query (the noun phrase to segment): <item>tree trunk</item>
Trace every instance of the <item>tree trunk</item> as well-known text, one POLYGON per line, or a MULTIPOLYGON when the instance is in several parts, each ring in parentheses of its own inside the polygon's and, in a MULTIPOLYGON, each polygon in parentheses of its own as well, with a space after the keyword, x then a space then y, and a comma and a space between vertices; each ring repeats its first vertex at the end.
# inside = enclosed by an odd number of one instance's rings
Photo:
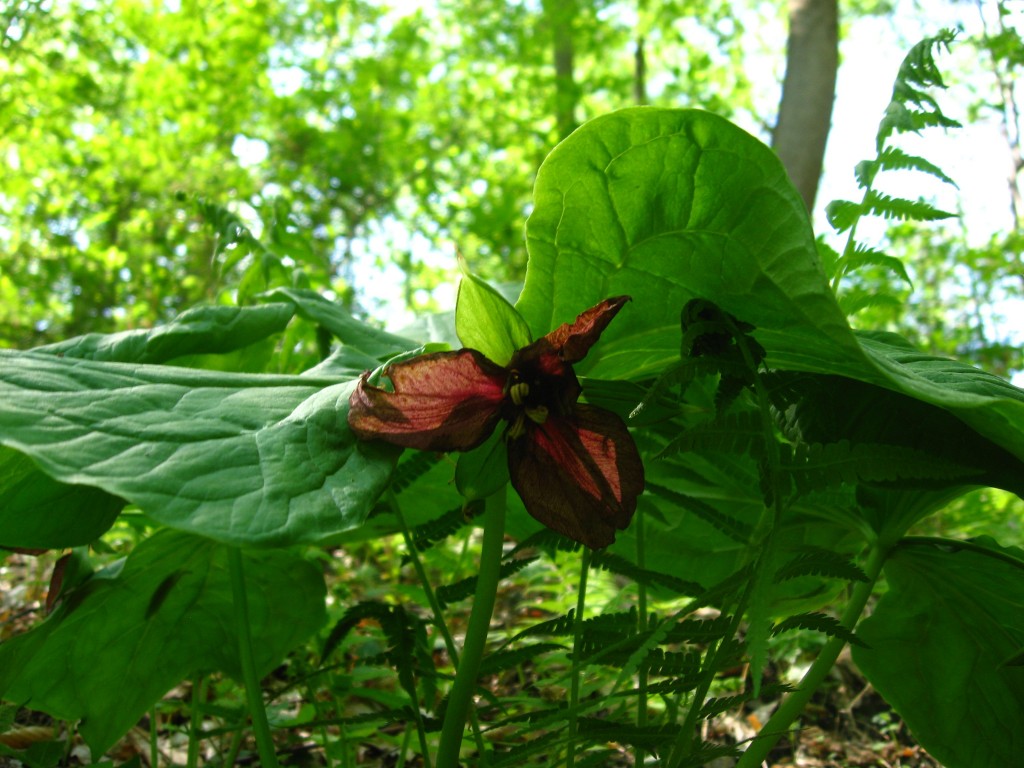
POLYGON ((545 22, 550 31, 553 48, 553 59, 555 70, 555 113, 559 138, 564 139, 577 127, 576 112, 578 93, 574 78, 574 56, 573 25, 577 10, 575 0, 545 0, 542 4, 545 22))
POLYGON ((838 64, 838 0, 788 0, 789 28, 786 70, 777 124, 773 136, 773 146, 809 210, 813 210, 831 120, 838 64))

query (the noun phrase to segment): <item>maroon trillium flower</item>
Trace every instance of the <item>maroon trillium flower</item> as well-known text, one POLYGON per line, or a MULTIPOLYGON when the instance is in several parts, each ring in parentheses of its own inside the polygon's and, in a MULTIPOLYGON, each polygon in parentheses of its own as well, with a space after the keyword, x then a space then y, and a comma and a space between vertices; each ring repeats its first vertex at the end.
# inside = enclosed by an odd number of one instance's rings
POLYGON ((382 374, 390 380, 394 391, 372 386, 364 374, 350 400, 349 425, 360 438, 379 438, 401 446, 431 451, 467 451, 481 445, 504 420, 510 477, 529 514, 549 527, 594 549, 612 544, 616 530, 628 527, 644 484, 644 469, 635 444, 622 418, 608 410, 578 402, 582 389, 571 365, 584 357, 629 297, 615 297, 604 301, 531 344, 516 351, 505 368, 473 349, 432 353, 386 367, 382 374))

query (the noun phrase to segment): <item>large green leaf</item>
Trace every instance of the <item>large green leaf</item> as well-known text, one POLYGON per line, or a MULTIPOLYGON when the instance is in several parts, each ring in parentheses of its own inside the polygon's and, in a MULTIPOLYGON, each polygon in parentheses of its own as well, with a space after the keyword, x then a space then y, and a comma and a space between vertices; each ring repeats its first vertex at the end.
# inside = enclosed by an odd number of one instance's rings
POLYGON ((419 343, 365 324, 357 320, 341 306, 329 301, 315 291, 279 288, 265 295, 268 300, 293 302, 297 312, 304 318, 312 322, 316 322, 340 340, 344 345, 360 352, 371 358, 380 360, 417 347, 419 343))
POLYGON ((221 306, 197 307, 186 311, 167 324, 151 329, 126 331, 113 334, 89 334, 38 348, 34 351, 65 357, 110 361, 148 363, 160 363, 187 355, 222 353, 240 348, 283 330, 295 313, 295 307, 289 303, 274 303, 250 307, 233 307, 221 306))
POLYGON ((38 354, 0 351, 0 443, 30 457, 42 471, 63 483, 96 487, 134 503, 164 524, 232 544, 281 545, 298 542, 319 542, 362 524, 372 504, 388 482, 397 451, 389 446, 358 442, 347 426, 348 398, 355 384, 326 377, 229 374, 168 367, 93 362, 38 354))
MULTIPOLYGON (((64 358, 78 358, 99 361, 158 363, 195 355, 222 354, 243 348, 282 330, 293 317, 296 308, 291 304, 276 303, 252 307, 197 307, 184 312, 169 323, 152 329, 135 330, 112 334, 89 334, 32 350, 64 358)), ((68 485, 59 482, 38 469, 25 455, 4 448, 0 453, 0 545, 33 548, 59 548, 87 544, 108 530, 125 501, 94 487, 68 485)))
POLYGON ((756 327, 754 334, 767 351, 766 364, 773 369, 833 374, 873 384, 948 410, 986 438, 1024 460, 1024 393, 998 378, 952 361, 922 355, 892 335, 853 334, 834 298, 820 265, 807 213, 770 148, 722 118, 701 111, 633 108, 597 118, 577 130, 550 154, 539 171, 535 189, 535 208, 526 226, 530 260, 525 287, 517 307, 538 335, 611 295, 628 294, 634 297, 579 368, 593 376, 639 380, 657 375, 680 356, 680 311, 691 298, 708 299, 735 317, 756 327))
POLYGON ((94 487, 66 485, 55 480, 39 470, 28 456, 8 448, 0 448, 0 529, 0 547, 38 548, 42 549, 72 547, 88 544, 108 530, 125 504, 123 500, 94 487))
MULTIPOLYGON (((226 547, 183 533, 163 531, 139 544, 123 564, 99 573, 68 597, 43 624, 0 645, 0 694, 8 701, 22 703, 60 719, 81 720, 80 730, 96 754, 104 752, 142 716, 152 703, 187 676, 219 670, 240 679, 226 547)), ((245 552, 243 558, 252 635, 260 640, 253 649, 259 673, 267 673, 292 648, 316 631, 325 622, 323 580, 318 568, 287 551, 245 552)))
POLYGON ((587 123, 551 152, 539 171, 535 189, 535 208, 526 226, 530 260, 525 286, 518 307, 536 335, 574 318, 580 311, 611 295, 631 294, 635 301, 620 313, 582 368, 605 378, 624 378, 655 374, 679 355, 680 311, 692 297, 708 298, 741 320, 775 332, 791 356, 831 347, 857 349, 817 260, 814 239, 804 206, 777 158, 766 146, 724 119, 701 111, 636 108, 613 113, 587 123))
POLYGON ((973 549, 923 545, 899 547, 884 566, 889 588, 870 617, 861 622, 857 631, 867 647, 853 647, 853 658, 874 686, 903 717, 914 734, 933 756, 951 768, 1001 768, 1018 763, 1024 746, 1024 666, 1012 662, 1024 646, 1024 553, 994 547, 973 549))

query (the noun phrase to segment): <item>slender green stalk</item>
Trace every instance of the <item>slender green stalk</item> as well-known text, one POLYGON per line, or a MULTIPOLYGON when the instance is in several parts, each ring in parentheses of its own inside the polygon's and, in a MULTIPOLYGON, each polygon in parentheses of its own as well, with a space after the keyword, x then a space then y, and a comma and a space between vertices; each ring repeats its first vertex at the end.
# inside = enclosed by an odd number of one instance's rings
POLYGON ((241 750, 244 734, 244 730, 240 728, 235 730, 232 735, 230 743, 226 752, 221 758, 221 764, 227 766, 232 766, 236 764, 241 750))
MULTIPOLYGON (((705 658, 709 660, 705 663, 700 680, 692 696, 691 703, 675 743, 665 762, 669 766, 678 766, 692 752, 694 745, 694 735, 697 731, 697 720, 716 674, 722 666, 721 657, 731 638, 735 637, 739 629, 754 582, 753 578, 747 585, 737 603, 729 629, 713 648, 708 648, 705 658)), ((723 615, 729 606, 723 605, 722 609, 723 615)))
POLYGON ((443 610, 427 575, 414 543, 397 498, 393 491, 389 491, 387 495, 388 504, 398 521, 409 556, 425 594, 433 616, 435 626, 441 634, 448 653, 454 665, 458 666, 459 659, 457 649, 443 617, 443 610))
MULTIPOLYGON (((388 502, 399 523, 409 556, 431 609, 434 624, 442 636, 448 653, 454 667, 458 670, 459 662, 458 651, 444 618, 443 610, 427 575, 426 570, 416 548, 396 495, 389 490, 388 502)), ((426 741, 426 732, 417 708, 416 713, 419 729, 419 735, 425 768, 430 768, 430 761, 426 741)), ((471 729, 480 754, 484 753, 485 746, 475 711, 470 712, 471 729)), ((413 702, 413 707, 417 706, 417 702, 413 702)))
MULTIPOLYGON (((829 673, 845 644, 844 640, 837 637, 831 637, 801 681, 797 689, 787 696, 736 764, 736 768, 759 768, 766 759, 769 752, 781 736, 785 735, 802 712, 813 695, 829 673)), ((872 545, 864 570, 869 580, 858 583, 853 588, 850 599, 839 621, 843 627, 852 631, 857 623, 880 575, 887 553, 877 540, 872 545)))
POLYGON ((591 551, 584 547, 581 559, 581 569, 578 590, 576 612, 574 618, 574 635, 567 733, 568 737, 566 763, 567 768, 573 768, 575 760, 575 749, 578 736, 578 715, 580 687, 582 646, 585 604, 588 577, 591 560, 591 551))
POLYGON ((197 768, 199 747, 201 741, 202 711, 201 705, 205 698, 205 692, 206 676, 200 676, 193 680, 190 707, 190 728, 186 762, 187 768, 197 768))
MULTIPOLYGON (((638 673, 638 689, 636 722, 639 729, 644 728, 647 724, 647 702, 648 668, 641 663, 638 673)), ((646 569, 645 520, 642 509, 638 509, 634 524, 636 532, 636 548, 637 564, 640 569, 646 569)), ((645 634, 648 628, 647 603, 646 587, 644 583, 638 583, 638 633, 645 634)), ((634 765, 643 766, 646 753, 642 746, 635 746, 634 765)))
POLYGON ((478 673, 489 631, 500 573, 506 510, 506 488, 487 498, 483 519, 483 539, 477 585, 463 649, 449 697, 436 758, 436 768, 457 768, 464 729, 476 687, 478 673))
POLYGON ((334 762, 327 747, 330 739, 326 723, 321 721, 325 719, 322 705, 316 695, 313 685, 307 682, 306 687, 306 698, 312 705, 314 709, 316 719, 321 722, 318 728, 321 740, 324 746, 323 752, 324 768, 334 768, 334 762))
POLYGON ((150 710, 150 737, 149 741, 150 759, 150 767, 155 768, 158 766, 159 751, 158 742, 157 708, 155 702, 150 710))
POLYGON ((249 621, 247 597, 241 550, 235 547, 227 547, 227 556, 233 597, 235 626, 239 641, 239 655, 247 701, 262 768, 277 768, 278 764, 272 737, 262 698, 259 678, 256 672, 249 621))

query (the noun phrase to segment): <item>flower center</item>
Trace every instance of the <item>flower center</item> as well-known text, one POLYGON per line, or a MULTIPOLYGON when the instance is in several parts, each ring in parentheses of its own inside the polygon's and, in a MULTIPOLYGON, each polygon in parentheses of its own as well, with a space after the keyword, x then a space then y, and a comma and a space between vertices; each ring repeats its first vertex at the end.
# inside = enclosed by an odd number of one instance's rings
POLYGON ((516 439, 525 433, 527 425, 526 418, 537 424, 544 424, 548 417, 549 411, 547 406, 540 401, 540 387, 535 384, 531 389, 531 384, 522 379, 518 371, 513 370, 507 390, 509 398, 515 408, 515 415, 510 419, 511 423, 506 435, 510 439, 516 439))

